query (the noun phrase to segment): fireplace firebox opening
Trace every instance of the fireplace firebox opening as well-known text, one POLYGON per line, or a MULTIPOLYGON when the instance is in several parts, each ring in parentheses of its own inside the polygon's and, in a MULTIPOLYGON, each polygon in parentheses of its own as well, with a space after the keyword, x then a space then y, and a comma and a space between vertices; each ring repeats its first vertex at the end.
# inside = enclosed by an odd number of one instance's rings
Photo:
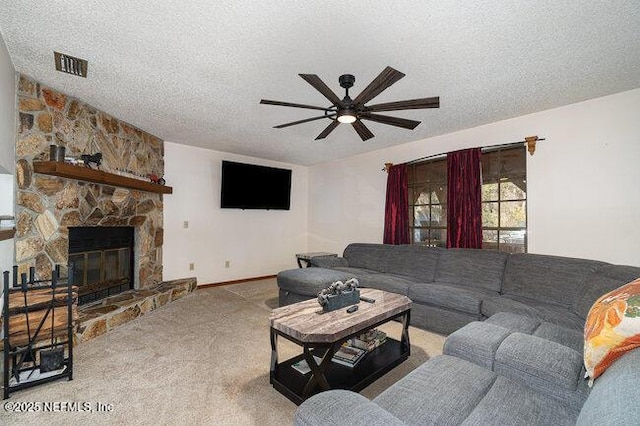
POLYGON ((134 288, 134 227, 69 227, 69 263, 74 265, 74 272, 73 283, 79 287, 78 298, 78 304, 84 304, 94 302, 134 288))

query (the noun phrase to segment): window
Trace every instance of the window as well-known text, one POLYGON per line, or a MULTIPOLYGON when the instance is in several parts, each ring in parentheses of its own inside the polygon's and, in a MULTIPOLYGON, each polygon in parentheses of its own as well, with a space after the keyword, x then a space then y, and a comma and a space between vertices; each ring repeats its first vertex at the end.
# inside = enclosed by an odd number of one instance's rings
MULTIPOLYGON (((482 153, 482 212, 483 248, 515 253, 526 252, 527 243, 526 192, 526 147, 506 147, 482 153)), ((446 157, 410 164, 408 171, 409 223, 412 244, 446 247, 447 202, 447 163, 446 157)))
POLYGON ((526 204, 526 151, 524 147, 500 149, 482 154, 482 208, 483 248, 515 253, 526 253, 526 233, 527 227, 526 204))
POLYGON ((409 166, 408 180, 409 214, 409 222, 411 239, 412 243, 440 247, 446 247, 446 238, 447 210, 446 206, 447 194, 447 158, 417 163, 409 166))

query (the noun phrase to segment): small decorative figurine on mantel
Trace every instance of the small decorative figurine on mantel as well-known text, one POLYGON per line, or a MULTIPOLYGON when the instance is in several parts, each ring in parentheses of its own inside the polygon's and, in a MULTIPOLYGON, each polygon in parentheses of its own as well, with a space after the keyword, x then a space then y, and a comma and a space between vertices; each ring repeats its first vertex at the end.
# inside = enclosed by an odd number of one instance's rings
POLYGON ((83 162, 86 167, 91 168, 91 163, 95 164, 98 170, 102 160, 102 153, 98 152, 99 153, 91 154, 83 154, 82 153, 81 158, 83 162))
POLYGON ((165 185, 166 182, 164 178, 160 177, 159 177, 155 174, 149 174, 148 177, 150 179, 151 183, 153 183, 161 185, 165 185))

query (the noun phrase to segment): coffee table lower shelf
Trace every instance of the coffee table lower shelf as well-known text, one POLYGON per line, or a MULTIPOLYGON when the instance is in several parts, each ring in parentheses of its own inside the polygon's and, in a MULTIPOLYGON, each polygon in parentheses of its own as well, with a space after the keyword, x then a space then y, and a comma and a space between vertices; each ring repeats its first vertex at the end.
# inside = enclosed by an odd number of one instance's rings
MULTIPOLYGON (((331 389, 343 389, 358 392, 407 359, 409 355, 408 351, 403 352, 401 342, 388 337, 385 343, 369 353, 354 367, 348 367, 332 362, 324 373, 331 389)), ((304 358, 302 354, 278 364, 274 372, 272 372, 270 381, 274 388, 298 405, 310 396, 303 396, 303 391, 312 373, 302 374, 291 366, 304 358)), ((315 355, 320 357, 324 354, 324 350, 316 350, 315 355)), ((322 390, 317 388, 315 394, 322 390)))

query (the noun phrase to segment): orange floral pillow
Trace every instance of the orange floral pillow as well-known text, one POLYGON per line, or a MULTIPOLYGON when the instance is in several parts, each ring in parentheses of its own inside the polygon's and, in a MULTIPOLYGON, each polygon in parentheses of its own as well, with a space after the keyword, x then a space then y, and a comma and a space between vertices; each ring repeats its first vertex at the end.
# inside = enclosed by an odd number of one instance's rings
POLYGON ((585 340, 584 351, 584 359, 586 371, 586 376, 590 378, 589 385, 598 377, 616 360, 630 350, 640 347, 640 277, 602 296, 594 303, 587 316, 584 333, 585 340))

